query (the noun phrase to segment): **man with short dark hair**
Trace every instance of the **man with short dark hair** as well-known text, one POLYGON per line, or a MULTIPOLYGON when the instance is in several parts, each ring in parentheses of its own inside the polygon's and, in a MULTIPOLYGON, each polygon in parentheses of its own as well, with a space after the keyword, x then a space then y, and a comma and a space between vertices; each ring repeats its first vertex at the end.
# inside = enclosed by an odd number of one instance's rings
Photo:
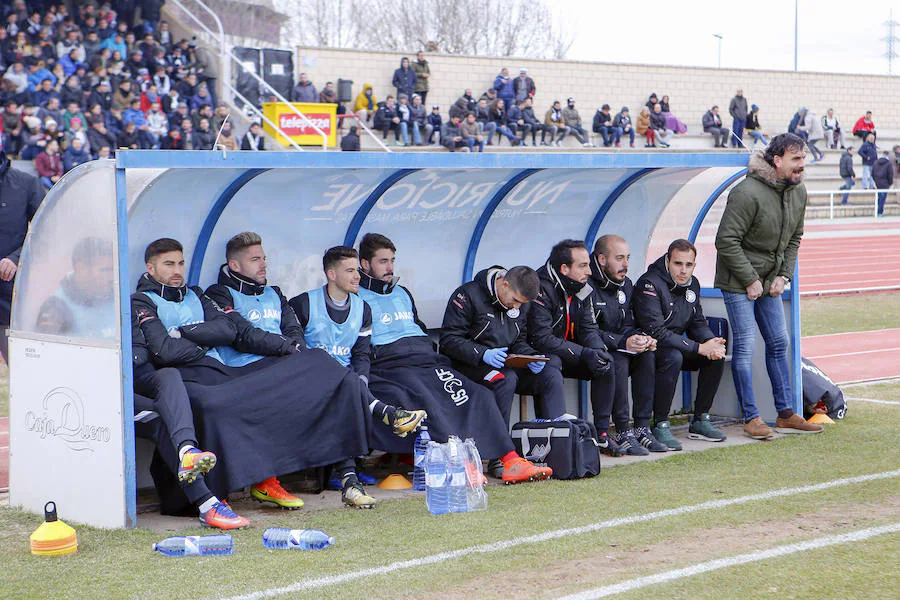
POLYGON ((857 120, 853 127, 852 134, 855 136, 859 137, 863 140, 867 140, 870 135, 877 136, 877 134, 874 123, 872 119, 872 111, 870 110, 865 113, 866 114, 857 120))
POLYGON ((888 193, 880 190, 889 189, 893 183, 894 177, 894 167, 889 157, 888 151, 884 151, 882 155, 873 166, 872 175, 876 188, 879 190, 877 194, 877 211, 876 215, 880 217, 884 216, 884 210, 887 194, 888 193))
POLYGON ((361 146, 360 142, 360 138, 357 132, 357 126, 355 125, 350 126, 348 134, 344 135, 341 140, 340 145, 342 151, 360 151, 361 146))
POLYGON ((615 143, 616 148, 620 146, 620 140, 623 135, 629 136, 630 147, 634 148, 635 133, 635 129, 629 114, 629 109, 627 106, 623 106, 621 110, 613 119, 612 126, 615 130, 617 140, 615 143))
POLYGON ((610 104, 603 104, 601 108, 596 112, 593 119, 592 128, 593 132, 601 135, 604 147, 611 147, 614 143, 618 145, 620 141, 621 132, 616 127, 612 126, 612 118, 610 114, 610 104))
POLYGON ((450 152, 471 152, 474 146, 475 139, 463 137, 458 117, 454 115, 443 125, 440 138, 441 144, 447 148, 450 152))
POLYGON ((414 71, 416 75, 416 84, 414 89, 414 93, 419 95, 424 106, 429 91, 430 83, 430 66, 425 57, 424 51, 417 51, 417 59, 413 66, 414 71))
MULTIPOLYGON (((855 184, 855 171, 853 167, 853 160, 854 146, 848 146, 841 156, 839 163, 839 174, 845 183, 838 189, 845 190, 850 190, 855 184)), ((842 197, 842 205, 848 204, 849 194, 845 193, 842 197)))
POLYGON ((748 112, 748 106, 747 99, 744 97, 742 89, 738 89, 735 96, 731 100, 729 106, 729 113, 733 118, 732 134, 730 137, 731 146, 738 149, 742 144, 743 132, 748 112))
POLYGON ((561 359, 562 376, 591 382, 590 398, 601 452, 611 456, 621 456, 621 451, 608 432, 613 401, 612 388, 612 359, 599 332, 590 303, 592 288, 587 283, 591 272, 589 254, 583 241, 568 239, 558 243, 552 248, 549 259, 538 271, 542 291, 531 305, 528 318, 528 342, 536 351, 561 359))
POLYGON ((712 135, 714 142, 714 147, 718 148, 727 146, 726 141, 728 138, 729 130, 722 126, 722 122, 719 116, 719 107, 715 104, 711 109, 704 114, 702 118, 702 123, 703 131, 712 135))
POLYGON ((700 283, 692 274, 696 265, 696 248, 689 240, 677 239, 670 244, 665 255, 657 259, 637 281, 632 305, 637 326, 656 340, 655 361, 656 371, 653 408, 654 420, 653 436, 672 450, 681 450, 682 446, 672 435, 668 420, 678 378, 682 370, 699 372, 693 416, 688 437, 713 442, 722 442, 727 438, 710 423, 709 414, 724 370, 725 340, 716 336, 710 328, 703 313, 700 301, 700 283))
POLYGON ((748 177, 731 190, 716 236, 717 252, 715 286, 722 290, 733 339, 732 373, 743 416, 745 433, 756 439, 770 439, 774 434, 761 418, 754 399, 752 379, 752 358, 758 325, 765 344, 766 363, 777 412, 776 431, 783 433, 820 433, 823 426, 809 423, 794 411, 788 350, 789 340, 781 295, 793 275, 803 231, 807 194, 803 181, 805 149, 804 139, 788 133, 774 137, 764 152, 755 154, 750 159, 748 177))

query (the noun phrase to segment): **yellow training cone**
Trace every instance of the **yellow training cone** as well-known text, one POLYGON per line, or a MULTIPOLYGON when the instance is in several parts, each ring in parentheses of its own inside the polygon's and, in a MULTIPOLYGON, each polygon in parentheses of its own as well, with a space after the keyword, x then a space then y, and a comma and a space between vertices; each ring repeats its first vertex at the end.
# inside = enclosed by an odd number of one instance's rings
POLYGON ((393 474, 386 477, 382 482, 378 484, 378 487, 382 489, 394 489, 392 490, 408 489, 413 487, 413 485, 407 478, 400 474, 393 474))
POLYGON ((77 538, 75 530, 64 522, 58 520, 55 503, 51 501, 45 505, 45 522, 38 527, 30 536, 31 552, 35 555, 42 555, 47 556, 72 554, 77 552, 77 538))
POLYGON ((836 422, 823 413, 816 413, 806 421, 810 422, 809 423, 826 425, 824 424, 833 424, 836 422))

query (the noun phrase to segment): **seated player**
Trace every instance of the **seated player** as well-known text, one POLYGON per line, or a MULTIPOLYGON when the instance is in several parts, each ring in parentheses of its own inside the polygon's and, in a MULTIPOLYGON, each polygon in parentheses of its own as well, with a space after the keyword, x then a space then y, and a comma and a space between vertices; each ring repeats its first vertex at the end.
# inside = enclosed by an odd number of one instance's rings
POLYGON ((613 401, 613 382, 612 359, 594 321, 590 300, 592 289, 587 283, 591 271, 589 254, 583 242, 572 240, 563 240, 554 246, 546 264, 538 270, 541 292, 531 305, 528 321, 528 337, 530 345, 543 353, 561 358, 563 376, 591 381, 590 396, 600 451, 610 456, 621 456, 623 452, 608 433, 613 401))
MULTIPOLYGON (((450 434, 463 438, 473 438, 482 456, 490 459, 499 458, 504 466, 501 479, 508 484, 550 478, 552 469, 537 466, 516 454, 508 427, 489 390, 472 382, 452 367, 449 360, 435 351, 423 324, 419 320, 411 293, 394 278, 395 245, 384 235, 368 233, 361 239, 360 247, 361 279, 359 283, 359 296, 371 306, 373 327, 371 336, 372 356, 370 388, 377 397, 390 400, 394 405, 407 407, 421 403, 427 411, 429 431, 434 441, 445 442, 450 434)), ((395 445, 388 451, 409 452, 411 447, 395 445)), ((388 445, 390 440, 381 440, 381 444, 388 445)), ((376 438, 380 429, 376 426, 376 438)))
MULTIPOLYGON (((508 271, 501 267, 496 266, 480 271, 473 280, 458 288, 451 296, 444 313, 439 352, 451 358, 453 367, 474 381, 491 389, 508 428, 514 394, 531 394, 536 400, 535 413, 538 418, 554 419, 565 416, 565 401, 559 357, 552 357, 550 363, 532 362, 525 368, 505 367, 507 354, 538 355, 537 351, 528 345, 526 328, 528 304, 537 296, 540 286, 537 273, 527 266, 515 266, 508 271)), ((498 479, 502 476, 503 464, 494 458, 488 465, 488 471, 498 479)))
POLYGON ((145 339, 152 361, 156 367, 175 366, 180 372, 194 406, 200 441, 220 459, 219 467, 205 477, 211 490, 219 495, 253 484, 254 498, 286 508, 298 508, 303 502, 282 489, 276 475, 337 463, 368 451, 369 416, 358 379, 341 368, 324 353, 312 350, 299 351, 297 344, 277 334, 277 347, 269 337, 261 341, 236 326, 238 314, 232 307, 225 312, 199 289, 184 285, 184 262, 181 244, 166 237, 150 244, 145 253, 147 272, 141 277, 131 307, 145 339), (244 353, 264 350, 269 355, 236 367, 226 365, 219 349, 232 346, 244 353))
POLYGON ((647 455, 651 452, 667 452, 667 447, 654 438, 650 426, 653 397, 655 339, 639 331, 634 324, 632 309, 633 284, 627 276, 630 254, 627 242, 617 235, 605 235, 596 240, 591 257, 591 275, 588 282, 593 289, 591 301, 595 321, 607 349, 613 358, 612 389, 606 392, 613 395, 612 419, 616 428, 616 441, 622 451, 629 455, 647 455), (634 428, 629 428, 628 380, 631 376, 632 409, 634 428))
POLYGON ((696 249, 692 243, 682 238, 671 243, 665 255, 656 260, 637 281, 633 304, 634 317, 640 329, 656 339, 655 364, 656 369, 653 412, 654 418, 653 435, 671 450, 681 450, 682 446, 672 435, 668 420, 679 374, 682 370, 699 371, 694 413, 689 430, 689 438, 713 442, 725 441, 726 437, 711 424, 708 413, 712 405, 724 370, 725 340, 714 335, 707 322, 700 303, 700 284, 693 274, 696 263, 696 249))
MULTIPOLYGON (((260 361, 266 356, 277 356, 282 352, 284 343, 291 344, 297 349, 306 347, 302 325, 278 287, 267 285, 267 265, 261 237, 254 232, 245 232, 232 237, 226 245, 227 263, 220 268, 218 283, 209 287, 206 294, 224 308, 239 332, 233 347, 222 347, 218 349, 225 364, 232 367, 239 367, 260 361)), ((404 436, 416 428, 425 415, 424 411, 409 412, 391 407, 371 397, 362 381, 355 381, 356 394, 363 398, 370 412, 392 428, 395 434, 404 436)), ((377 501, 367 494, 356 473, 355 458, 349 456, 335 466, 341 480, 343 501, 346 505, 364 508, 373 507, 377 501)), ((296 360, 312 364, 326 363, 327 370, 339 369, 331 359, 314 344, 311 349, 305 349, 296 360)), ((261 500, 267 500, 259 490, 251 487, 251 494, 261 500)), ((303 384, 313 387, 310 381, 303 384)))

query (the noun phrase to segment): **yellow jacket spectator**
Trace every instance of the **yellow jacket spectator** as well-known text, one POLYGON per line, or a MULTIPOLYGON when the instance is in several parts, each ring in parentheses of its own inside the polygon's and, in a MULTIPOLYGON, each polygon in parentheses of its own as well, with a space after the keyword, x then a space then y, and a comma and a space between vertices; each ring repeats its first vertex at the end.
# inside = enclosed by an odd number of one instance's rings
POLYGON ((369 121, 377 110, 377 100, 374 94, 372 85, 369 83, 364 83, 362 92, 357 95, 353 111, 360 116, 361 120, 369 121))

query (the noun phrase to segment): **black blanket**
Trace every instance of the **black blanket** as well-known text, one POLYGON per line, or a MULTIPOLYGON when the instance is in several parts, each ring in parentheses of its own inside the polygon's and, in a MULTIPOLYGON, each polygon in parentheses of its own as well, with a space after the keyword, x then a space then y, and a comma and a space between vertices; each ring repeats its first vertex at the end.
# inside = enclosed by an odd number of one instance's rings
MULTIPOLYGON (((378 346, 371 367, 369 388, 375 397, 386 403, 407 409, 424 409, 428 414, 427 423, 431 439, 444 444, 451 433, 463 439, 472 438, 484 458, 499 458, 514 449, 505 421, 490 390, 473 382, 452 368, 448 358, 435 352, 428 338, 403 338, 387 346, 378 346)), ((373 427, 373 447, 390 452, 412 452, 415 437, 399 438, 393 435, 388 427, 378 422, 373 427)))

